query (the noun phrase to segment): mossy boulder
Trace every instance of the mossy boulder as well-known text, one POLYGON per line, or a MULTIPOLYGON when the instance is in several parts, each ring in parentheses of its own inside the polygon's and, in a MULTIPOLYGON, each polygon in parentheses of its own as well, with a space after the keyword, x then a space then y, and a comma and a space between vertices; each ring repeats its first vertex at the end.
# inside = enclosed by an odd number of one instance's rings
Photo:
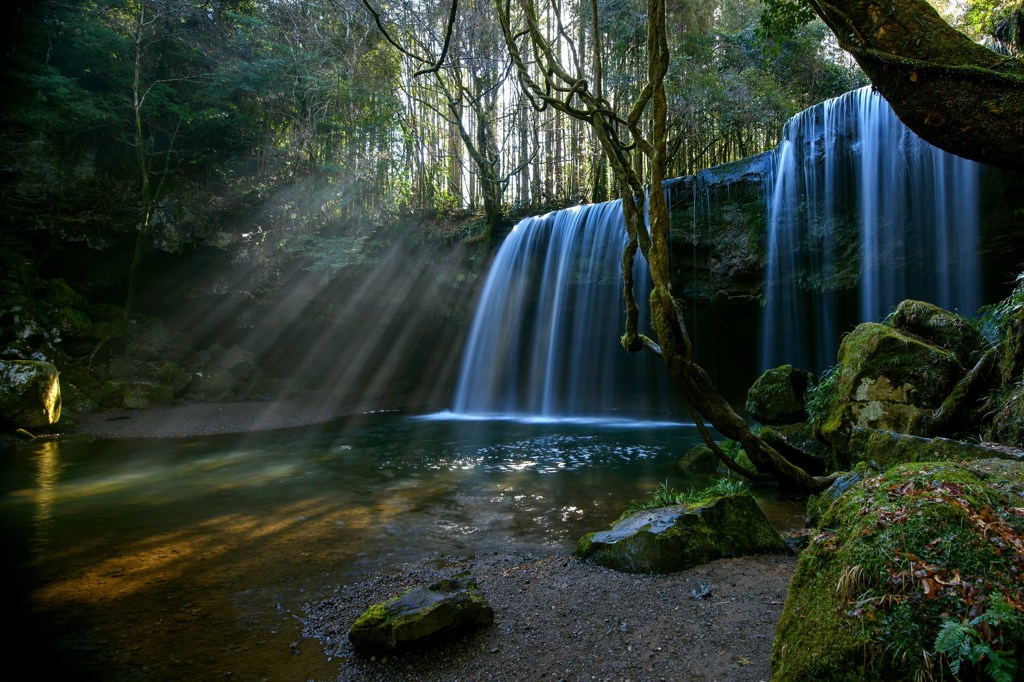
POLYGON ((370 607, 354 623, 347 634, 356 652, 366 655, 387 654, 428 643, 457 637, 478 626, 493 623, 494 612, 478 589, 474 580, 467 576, 459 576, 425 587, 417 586, 398 597, 370 607))
POLYGON ((608 530, 587 534, 578 542, 576 553, 578 557, 615 570, 634 573, 670 573, 724 557, 771 553, 788 553, 787 545, 749 494, 741 494, 714 498, 691 504, 675 505, 630 513, 617 521, 608 530))
POLYGON ((853 463, 864 462, 880 470, 885 470, 898 464, 917 462, 948 461, 956 462, 967 460, 1009 457, 1003 449, 993 448, 981 443, 975 443, 943 438, 926 438, 889 431, 859 428, 854 428, 851 434, 848 451, 853 463))
POLYGON ((0 360, 0 420, 8 426, 29 429, 49 426, 59 421, 61 409, 61 394, 57 368, 50 363, 24 360, 0 360))
POLYGON ((959 679, 981 679, 982 668, 994 657, 973 665, 961 649, 939 655, 937 637, 973 623, 975 634, 966 636, 968 645, 984 645, 1005 661, 1024 638, 1024 530, 1024 463, 1002 460, 979 460, 966 463, 910 463, 856 481, 825 508, 818 531, 802 554, 778 625, 772 656, 772 680, 902 680, 953 678, 948 665, 956 658, 962 665, 959 679))
POLYGON ((892 327, 916 336, 930 344, 952 352, 964 366, 973 365, 981 351, 986 345, 982 333, 961 316, 929 303, 915 300, 905 300, 899 304, 891 316, 890 323, 892 327))
POLYGON ((166 407, 172 404, 174 397, 174 390, 169 386, 157 382, 140 380, 119 382, 121 403, 124 408, 133 409, 147 409, 157 407, 166 407))
POLYGON ((745 408, 755 419, 764 424, 773 425, 793 424, 805 421, 808 417, 805 397, 808 387, 814 380, 814 375, 808 371, 795 368, 788 364, 765 371, 748 390, 745 408))
POLYGON ((884 324, 863 322, 844 338, 840 347, 837 366, 819 390, 827 395, 816 395, 816 402, 825 407, 818 419, 820 433, 833 444, 836 437, 847 437, 853 427, 861 427, 906 432, 914 418, 939 406, 964 371, 953 353, 927 343, 918 338, 884 324))
POLYGON ((715 472, 718 468, 720 464, 720 460, 713 450, 706 443, 700 443, 689 450, 681 457, 678 463, 679 467, 686 471, 694 472, 709 473, 715 472))

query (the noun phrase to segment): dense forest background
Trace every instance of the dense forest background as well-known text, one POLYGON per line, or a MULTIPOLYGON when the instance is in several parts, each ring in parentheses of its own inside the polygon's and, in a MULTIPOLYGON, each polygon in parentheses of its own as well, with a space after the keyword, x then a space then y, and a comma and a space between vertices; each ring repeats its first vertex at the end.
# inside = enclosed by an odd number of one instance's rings
MULTIPOLYGON (((201 3, 179 0, 137 2, 35 2, 15 12, 4 65, 3 222, 5 231, 37 231, 64 240, 83 240, 95 246, 149 228, 156 247, 174 251, 193 241, 270 240, 277 248, 312 258, 314 266, 331 270, 358 265, 367 255, 374 227, 414 212, 482 211, 488 201, 502 215, 609 198, 608 173, 590 129, 557 111, 535 111, 518 88, 490 3, 462 2, 446 65, 434 73, 412 75, 420 66, 387 44, 365 8, 355 0, 332 0, 201 3)), ((784 122, 798 110, 867 82, 818 21, 801 27, 780 41, 758 31, 761 3, 747 0, 675 3, 670 10, 673 63, 670 70, 672 174, 681 175, 768 149, 776 144, 784 122)), ((628 106, 644 81, 645 23, 642 3, 598 3, 603 39, 605 88, 611 102, 628 106)), ((392 35, 419 54, 437 54, 444 39, 448 6, 409 4, 381 7, 392 35)), ((563 49, 588 43, 590 3, 563 5, 561 25, 549 6, 544 27, 563 49)))

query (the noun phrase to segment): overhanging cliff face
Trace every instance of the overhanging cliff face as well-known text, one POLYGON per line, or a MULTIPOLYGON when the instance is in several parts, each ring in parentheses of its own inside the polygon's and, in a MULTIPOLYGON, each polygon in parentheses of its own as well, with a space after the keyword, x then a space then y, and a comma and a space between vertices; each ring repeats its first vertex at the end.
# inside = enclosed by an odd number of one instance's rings
POLYGON ((766 199, 773 167, 773 152, 764 153, 701 171, 694 175, 674 179, 665 183, 670 200, 673 278, 687 298, 703 300, 758 300, 763 286, 764 240, 766 221, 766 199))

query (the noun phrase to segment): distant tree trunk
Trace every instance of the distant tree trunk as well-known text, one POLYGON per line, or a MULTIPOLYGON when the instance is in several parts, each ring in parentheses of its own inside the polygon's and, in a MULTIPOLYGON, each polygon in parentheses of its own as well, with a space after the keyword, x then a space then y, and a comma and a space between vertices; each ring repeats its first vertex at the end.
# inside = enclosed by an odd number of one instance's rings
POLYGON ((1017 171, 1024 171, 1024 61, 1002 56, 974 42, 947 24, 925 0, 806 0, 833 31, 840 45, 850 52, 902 121, 923 139, 940 148, 963 157, 1017 171))
POLYGON ((449 170, 449 190, 456 202, 456 206, 461 206, 463 190, 461 154, 461 140, 458 121, 462 115, 461 101, 452 106, 452 112, 453 120, 449 123, 448 140, 449 170))

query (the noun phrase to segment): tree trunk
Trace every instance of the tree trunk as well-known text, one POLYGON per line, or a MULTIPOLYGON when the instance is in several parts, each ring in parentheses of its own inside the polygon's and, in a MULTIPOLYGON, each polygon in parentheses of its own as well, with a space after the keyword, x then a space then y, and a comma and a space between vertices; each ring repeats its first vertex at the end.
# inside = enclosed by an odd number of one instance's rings
POLYGON ((928 142, 944 150, 966 158, 1017 171, 1024 171, 1024 61, 1005 57, 975 43, 947 24, 925 0, 809 0, 815 11, 832 30, 843 48, 850 52, 905 125, 928 142))

